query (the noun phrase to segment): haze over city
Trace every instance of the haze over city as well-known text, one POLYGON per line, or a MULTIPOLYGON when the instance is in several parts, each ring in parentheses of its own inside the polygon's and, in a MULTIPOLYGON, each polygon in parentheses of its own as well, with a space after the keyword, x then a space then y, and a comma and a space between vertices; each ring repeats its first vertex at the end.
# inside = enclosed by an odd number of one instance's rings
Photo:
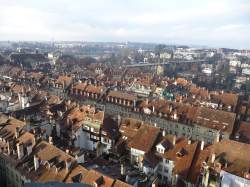
POLYGON ((41 1, 33 0, 0 0, 0 40, 43 41, 59 40, 72 41, 127 42, 125 41, 140 42, 148 42, 172 44, 201 45, 199 46, 239 48, 238 49, 250 48, 250 39, 249 35, 250 31, 250 1, 246 0, 193 0, 189 1, 183 0, 172 1, 168 0, 129 0, 125 2, 121 0, 77 0, 73 1, 67 0, 45 0, 41 1))

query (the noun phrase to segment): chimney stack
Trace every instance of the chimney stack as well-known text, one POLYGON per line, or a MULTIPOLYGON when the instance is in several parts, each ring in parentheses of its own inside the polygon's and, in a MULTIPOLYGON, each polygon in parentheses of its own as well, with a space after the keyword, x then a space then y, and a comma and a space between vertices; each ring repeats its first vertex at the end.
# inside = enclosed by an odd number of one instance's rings
POLYGON ((24 148, 22 143, 18 143, 16 144, 17 148, 18 159, 21 159, 24 155, 24 148))
POLYGON ((166 133, 164 129, 162 132, 162 135, 163 137, 166 136, 166 133))
POLYGON ((120 114, 118 114, 117 119, 118 123, 118 127, 120 127, 121 123, 121 118, 120 114))
POLYGON ((124 176, 125 174, 125 169, 124 164, 121 164, 121 175, 124 176))
POLYGON ((211 163, 214 163, 216 156, 215 154, 212 154, 211 159, 211 163))
POLYGON ((155 111, 155 107, 153 105, 152 109, 152 113, 156 112, 155 111))
POLYGON ((176 143, 176 135, 174 135, 173 138, 173 143, 172 141, 174 147, 176 143))
POLYGON ((173 108, 172 104, 169 104, 169 110, 171 113, 173 108))
POLYGON ((226 160, 224 166, 226 169, 228 166, 228 162, 226 160))
POLYGON ((52 136, 49 136, 49 144, 53 145, 53 140, 52 136))
POLYGON ((38 170, 39 166, 39 159, 37 155, 34 155, 34 165, 35 171, 38 170))
POLYGON ((203 150, 204 148, 204 144, 205 144, 204 140, 202 140, 200 149, 203 150))
POLYGON ((220 142, 220 133, 219 131, 216 135, 216 143, 220 142))
POLYGON ((7 141, 7 154, 10 155, 10 143, 11 142, 7 141))

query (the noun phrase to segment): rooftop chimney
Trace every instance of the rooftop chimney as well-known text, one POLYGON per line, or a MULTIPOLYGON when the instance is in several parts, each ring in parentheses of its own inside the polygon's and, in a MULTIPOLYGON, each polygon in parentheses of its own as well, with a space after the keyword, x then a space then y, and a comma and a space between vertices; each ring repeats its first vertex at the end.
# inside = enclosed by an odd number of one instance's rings
POLYGON ((163 137, 166 136, 166 133, 164 129, 162 132, 162 135, 163 137))
POLYGON ((118 123, 118 127, 120 127, 121 123, 121 117, 119 113, 117 117, 118 123))
POLYGON ((7 141, 7 154, 10 155, 10 143, 11 142, 7 141))
POLYGON ((22 143, 18 143, 16 144, 17 148, 18 159, 21 159, 24 155, 24 148, 22 143))
POLYGON ((226 160, 224 166, 226 169, 228 166, 228 162, 226 160))
POLYGON ((52 136, 49 136, 49 144, 53 145, 53 140, 52 136))
POLYGON ((174 135, 173 138, 173 143, 172 141, 174 147, 176 143, 176 135, 174 135))
POLYGON ((200 149, 203 150, 204 148, 204 143, 205 145, 204 140, 202 140, 200 149))
POLYGON ((216 139, 215 140, 217 144, 220 140, 220 133, 219 131, 216 135, 216 139))
POLYGON ((125 169, 124 164, 121 164, 121 174, 122 176, 125 175, 125 169))
POLYGON ((212 154, 211 159, 211 163, 214 163, 216 156, 215 154, 212 154))
POLYGON ((171 113, 173 109, 173 105, 171 104, 168 105, 169 108, 168 108, 171 113))
POLYGON ((35 172, 39 167, 39 159, 37 155, 34 155, 34 164, 35 172))

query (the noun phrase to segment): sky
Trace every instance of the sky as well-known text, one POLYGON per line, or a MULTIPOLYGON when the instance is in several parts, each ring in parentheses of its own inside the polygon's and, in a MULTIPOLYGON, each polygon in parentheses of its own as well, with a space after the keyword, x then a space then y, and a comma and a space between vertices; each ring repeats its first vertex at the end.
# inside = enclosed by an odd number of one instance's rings
POLYGON ((223 47, 243 49, 250 49, 250 0, 0 0, 0 40, 42 41, 86 41, 109 42, 146 42, 172 44, 195 45, 214 47, 223 47))

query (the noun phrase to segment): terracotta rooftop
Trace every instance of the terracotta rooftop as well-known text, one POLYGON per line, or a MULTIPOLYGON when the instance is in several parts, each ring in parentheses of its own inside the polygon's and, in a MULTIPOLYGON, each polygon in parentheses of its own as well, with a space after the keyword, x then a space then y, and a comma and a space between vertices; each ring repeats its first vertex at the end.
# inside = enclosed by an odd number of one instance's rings
POLYGON ((140 150, 146 152, 144 153, 148 153, 151 150, 155 143, 160 133, 160 128, 155 127, 148 125, 142 125, 141 128, 140 128, 132 139, 128 146, 131 148, 140 150))
POLYGON ((115 184, 114 182, 113 187, 132 187, 132 185, 126 183, 119 180, 115 180, 115 184))
POLYGON ((25 144, 30 143, 31 143, 32 147, 34 147, 36 143, 34 134, 28 132, 24 132, 24 133, 20 135, 21 136, 17 138, 16 141, 16 142, 25 144))
POLYGON ((199 107, 194 117, 194 122, 201 126, 202 126, 213 129, 220 130, 227 133, 231 134, 234 126, 236 115, 235 113, 222 111, 216 110, 211 109, 203 107, 199 107))
POLYGON ((3 123, 4 125, 8 120, 9 119, 8 116, 7 116, 4 114, 0 114, 0 127, 3 123))
POLYGON ((114 183, 114 179, 112 179, 109 177, 105 176, 98 172, 94 170, 89 170, 86 174, 82 181, 84 182, 82 183, 88 184, 92 186, 94 186, 96 183, 98 186, 99 187, 112 187, 113 183, 114 183))
POLYGON ((92 93, 101 94, 104 89, 104 87, 102 86, 88 85, 85 89, 86 92, 92 93))
POLYGON ((74 85, 73 88, 74 89, 79 90, 83 90, 81 91, 85 90, 86 86, 87 88, 87 84, 85 83, 78 83, 74 85))
POLYGON ((141 121, 135 119, 129 118, 125 120, 124 119, 120 127, 119 131, 121 132, 123 139, 126 139, 126 142, 130 142, 136 134, 140 128, 142 123, 141 121))
MULTIPOLYGON (((244 177, 244 172, 245 172, 249 171, 250 165, 250 156, 249 158, 250 152, 250 144, 247 144, 234 141, 230 140, 223 140, 219 142, 212 145, 210 157, 209 161, 211 162, 211 158, 211 154, 215 154, 216 158, 215 159, 215 163, 220 162, 222 166, 222 168, 221 169, 232 174, 242 177, 244 177)), ((209 164, 212 165, 211 163, 209 164)))
POLYGON ((121 99, 132 101, 137 100, 137 96, 135 95, 124 92, 118 91, 110 91, 108 95, 108 97, 120 98, 121 99))
POLYGON ((233 107, 235 107, 237 105, 238 101, 238 95, 233 93, 215 93, 210 95, 212 96, 210 97, 218 98, 216 99, 220 100, 222 104, 229 105, 233 107))
POLYGON ((73 125, 74 130, 79 128, 81 124, 80 122, 82 122, 89 119, 93 122, 97 122, 96 121, 100 122, 100 124, 102 124, 104 119, 104 113, 105 112, 101 111, 96 112, 94 107, 86 106, 88 105, 84 105, 80 107, 77 107, 79 106, 74 107, 69 110, 65 112, 64 117, 64 125, 73 125), (70 122, 72 123, 68 124, 68 120, 72 121, 70 122))
POLYGON ((211 151, 211 146, 207 146, 202 150, 198 147, 194 157, 193 162, 189 171, 190 171, 188 175, 187 181, 191 182, 192 184, 196 184, 196 183, 201 171, 202 165, 205 162, 207 162, 211 151))
POLYGON ((82 166, 78 165, 77 166, 73 168, 69 175, 67 177, 65 181, 67 183, 84 183, 83 180, 85 176, 88 172, 88 170, 82 166))
POLYGON ((190 142, 190 145, 187 138, 180 138, 176 139, 176 137, 175 137, 171 135, 166 135, 168 136, 161 137, 161 141, 157 144, 161 144, 165 147, 165 151, 166 152, 162 153, 157 152, 156 155, 157 155, 168 160, 174 161, 174 167, 173 171, 175 175, 176 174, 180 175, 184 178, 186 179, 187 178, 190 171, 190 168, 192 164, 193 160, 195 156, 196 150, 198 146, 198 142, 190 142), (174 140, 174 139, 175 138, 175 144, 173 144, 174 140))
POLYGON ((60 84, 64 84, 65 82, 65 85, 69 85, 73 79, 72 77, 68 76, 59 76, 56 81, 56 83, 60 84))
POLYGON ((51 105, 56 104, 60 104, 62 101, 59 97, 55 95, 50 95, 52 96, 48 96, 47 103, 47 104, 51 105))
MULTIPOLYGON (((34 181, 39 182, 41 183, 54 181, 63 182, 67 175, 69 171, 66 167, 65 161, 69 162, 73 166, 75 162, 75 159, 61 150, 55 146, 48 143, 49 142, 41 141, 35 148, 33 154, 34 156, 34 154, 39 158, 40 162, 40 166, 37 171, 33 171, 26 174, 34 181), (50 167, 47 166, 50 165, 50 167)), ((33 162, 33 157, 29 159, 32 160, 32 164, 33 162)))

